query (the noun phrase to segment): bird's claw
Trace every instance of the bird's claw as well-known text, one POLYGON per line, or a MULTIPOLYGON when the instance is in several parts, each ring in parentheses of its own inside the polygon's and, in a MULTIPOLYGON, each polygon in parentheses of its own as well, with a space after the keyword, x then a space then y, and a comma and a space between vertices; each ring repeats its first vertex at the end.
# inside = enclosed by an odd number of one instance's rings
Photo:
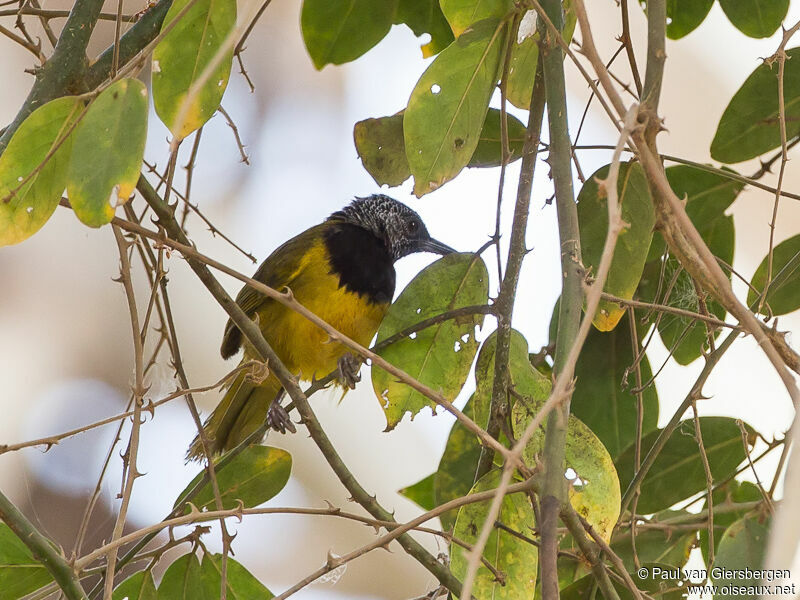
POLYGON ((285 434, 287 430, 292 433, 296 433, 296 428, 294 424, 291 420, 288 413, 285 408, 281 405, 279 400, 275 400, 270 406, 267 416, 267 422, 271 428, 283 434, 285 434))
POLYGON ((356 384, 361 380, 360 372, 361 360, 354 355, 348 352, 341 356, 338 361, 338 379, 340 384, 350 389, 355 389, 356 384))

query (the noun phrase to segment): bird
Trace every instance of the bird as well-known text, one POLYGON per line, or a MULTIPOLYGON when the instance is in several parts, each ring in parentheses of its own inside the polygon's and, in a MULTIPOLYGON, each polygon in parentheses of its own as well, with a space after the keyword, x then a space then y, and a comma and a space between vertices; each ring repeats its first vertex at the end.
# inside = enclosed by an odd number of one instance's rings
MULTIPOLYGON (((262 263, 254 275, 255 279, 277 290, 290 289, 296 300, 336 329, 362 345, 368 345, 386 314, 393 297, 396 283, 395 261, 413 253, 426 252, 444 255, 457 251, 431 237, 420 216, 406 205, 386 195, 375 194, 367 197, 358 197, 321 223, 306 230, 282 244, 262 263)), ((341 343, 332 341, 324 331, 291 309, 245 285, 235 300, 248 317, 255 320, 264 336, 286 367, 304 381, 338 370, 339 384, 352 389, 358 380, 360 362, 341 343)), ((259 379, 243 369, 228 386, 222 399, 202 426, 213 454, 220 454, 237 446, 267 420, 273 428, 282 432, 295 429, 280 403, 284 390, 273 373, 259 379)), ((221 356, 227 360, 243 349, 242 365, 259 358, 232 320, 227 321, 220 350, 221 356)), ((198 460, 205 455, 198 433, 187 452, 187 460, 198 460)))

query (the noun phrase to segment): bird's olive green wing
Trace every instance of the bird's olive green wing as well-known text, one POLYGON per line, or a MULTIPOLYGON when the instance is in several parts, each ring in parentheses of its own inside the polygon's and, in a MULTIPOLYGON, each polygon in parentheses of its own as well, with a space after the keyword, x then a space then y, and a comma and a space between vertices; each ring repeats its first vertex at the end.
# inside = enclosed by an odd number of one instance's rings
MULTIPOLYGON (((253 278, 279 291, 286 287, 290 287, 302 268, 302 262, 304 257, 311 248, 322 239, 326 222, 304 231, 280 246, 260 265, 253 278)), ((265 303, 274 301, 261 294, 249 286, 245 285, 236 297, 236 302, 248 316, 252 317, 259 308, 265 303)), ((234 355, 241 348, 242 334, 232 321, 228 319, 221 347, 221 356, 226 359, 234 355)))

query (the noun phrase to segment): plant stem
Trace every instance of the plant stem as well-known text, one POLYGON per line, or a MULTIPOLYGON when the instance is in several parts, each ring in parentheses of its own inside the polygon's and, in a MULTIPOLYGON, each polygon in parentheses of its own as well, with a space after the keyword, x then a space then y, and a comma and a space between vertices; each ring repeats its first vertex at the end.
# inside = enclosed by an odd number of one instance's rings
POLYGON ((52 55, 37 74, 35 82, 22 106, 12 122, 6 128, 0 138, 0 155, 5 148, 20 124, 37 108, 49 101, 70 93, 80 93, 86 90, 83 80, 87 67, 86 49, 92 32, 101 12, 104 0, 77 0, 70 13, 52 55))
MULTIPOLYGON (((532 186, 540 137, 545 101, 544 79, 541 60, 539 58, 532 93, 527 130, 522 152, 522 162, 519 180, 506 270, 497 299, 494 304, 495 312, 498 321, 493 386, 489 421, 487 431, 495 438, 501 429, 500 420, 507 417, 507 397, 510 380, 508 369, 511 328, 514 302, 522 263, 527 251, 525 238, 526 234, 532 186)), ((491 469, 495 453, 490 447, 483 446, 475 477, 476 481, 491 469)))
POLYGON ((64 557, 50 540, 41 534, 38 530, 1 491, 0 494, 0 517, 26 546, 31 550, 34 558, 40 562, 50 573, 68 600, 86 600, 86 595, 80 584, 77 576, 64 557))
MULTIPOLYGON (((571 379, 571 373, 562 373, 568 355, 578 333, 583 298, 581 254, 577 213, 572 182, 571 161, 571 145, 568 131, 565 80, 563 66, 563 52, 555 37, 564 29, 562 6, 558 0, 543 0, 542 5, 558 34, 540 24, 540 52, 543 62, 550 137, 550 152, 549 159, 554 183, 561 250, 561 269, 563 279, 556 344, 554 370, 556 377, 566 376, 571 379)), ((559 596, 557 565, 558 540, 556 531, 559 512, 565 496, 564 460, 570 394, 568 393, 548 418, 543 455, 544 468, 541 501, 542 521, 540 525, 542 544, 540 559, 542 578, 542 595, 545 600, 557 600, 559 596)))

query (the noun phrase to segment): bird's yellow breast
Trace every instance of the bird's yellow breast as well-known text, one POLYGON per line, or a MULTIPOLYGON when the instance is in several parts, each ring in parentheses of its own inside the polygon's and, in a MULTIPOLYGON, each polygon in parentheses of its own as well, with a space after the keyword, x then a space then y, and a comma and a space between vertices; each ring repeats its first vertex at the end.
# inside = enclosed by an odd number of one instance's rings
MULTIPOLYGON (((328 253, 323 240, 317 240, 306 252, 289 278, 289 286, 297 301, 342 333, 364 346, 368 345, 378 328, 388 308, 388 303, 373 303, 364 295, 360 295, 340 286, 339 276, 331 272, 328 253)), ((290 371, 297 374, 304 380, 323 377, 336 368, 338 360, 348 349, 339 343, 331 341, 324 331, 298 313, 274 301, 266 300, 257 310, 259 325, 267 340, 290 371)))

